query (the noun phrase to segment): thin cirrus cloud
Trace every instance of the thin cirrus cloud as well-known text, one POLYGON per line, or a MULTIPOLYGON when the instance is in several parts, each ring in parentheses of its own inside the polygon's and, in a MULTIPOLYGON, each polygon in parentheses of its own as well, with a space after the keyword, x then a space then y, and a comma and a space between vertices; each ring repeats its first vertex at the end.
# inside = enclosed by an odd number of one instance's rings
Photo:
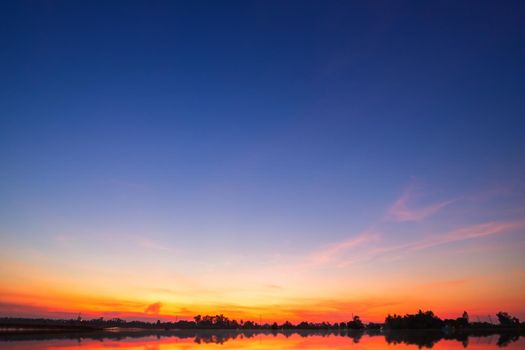
MULTIPOLYGON (((440 234, 429 236, 423 239, 403 244, 387 246, 373 245, 365 249, 356 250, 351 256, 341 254, 330 261, 338 267, 346 267, 353 264, 366 262, 374 259, 383 257, 391 259, 399 259, 410 253, 432 248, 438 246, 463 241, 476 239, 506 233, 525 228, 525 221, 495 221, 478 224, 469 225, 440 234)), ((376 243, 380 240, 374 240, 376 243)))
POLYGON ((505 233, 525 227, 525 220, 491 221, 471 224, 436 234, 426 236, 420 239, 391 245, 385 244, 383 239, 388 232, 396 228, 396 223, 411 221, 424 221, 458 199, 443 201, 422 207, 409 206, 415 197, 412 185, 388 208, 384 217, 373 225, 374 229, 369 229, 351 238, 334 243, 325 248, 320 249, 308 255, 308 265, 319 265, 332 264, 336 267, 345 267, 353 264, 365 262, 382 257, 390 259, 396 259, 401 258, 409 253, 456 242, 475 239, 505 233), (380 231, 374 228, 379 227, 380 231))
POLYGON ((517 220, 513 221, 495 221, 471 225, 456 229, 434 237, 414 243, 411 248, 413 250, 419 250, 450 243, 472 239, 480 238, 493 235, 500 234, 523 228, 525 227, 525 221, 521 220, 517 220))
POLYGON ((409 207, 410 203, 415 196, 411 187, 400 196, 388 210, 386 216, 388 220, 400 222, 413 221, 421 221, 430 217, 457 200, 455 199, 443 201, 422 207, 409 207))
POLYGON ((316 264, 322 264, 331 262, 337 259, 349 251, 364 247, 364 246, 369 244, 380 239, 380 235, 379 232, 373 231, 366 231, 356 236, 339 242, 338 242, 311 254, 309 258, 309 262, 316 264))

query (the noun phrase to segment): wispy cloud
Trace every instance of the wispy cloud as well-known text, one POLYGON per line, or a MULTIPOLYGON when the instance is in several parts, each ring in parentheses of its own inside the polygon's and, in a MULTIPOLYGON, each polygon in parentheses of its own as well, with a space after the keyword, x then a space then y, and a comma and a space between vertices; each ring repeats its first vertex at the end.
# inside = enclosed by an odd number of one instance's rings
POLYGON ((415 196, 413 187, 409 187, 394 203, 388 210, 386 216, 388 220, 400 222, 409 221, 421 221, 426 219, 452 203, 456 201, 456 199, 442 201, 425 206, 419 207, 414 206, 412 202, 415 196))
POLYGON ((147 306, 144 312, 147 314, 159 314, 163 303, 157 302, 147 306))
POLYGON ((445 244, 484 237, 508 232, 514 229, 517 229, 525 227, 525 221, 493 221, 484 223, 471 225, 433 236, 423 240, 415 242, 406 248, 410 250, 421 250, 445 244))
POLYGON ((390 233, 398 231, 397 224, 404 222, 422 222, 446 207, 460 199, 460 198, 449 199, 422 206, 417 204, 417 199, 424 194, 416 191, 416 186, 412 184, 407 187, 400 196, 386 211, 382 218, 369 226, 373 229, 366 230, 359 234, 316 250, 307 255, 306 263, 298 265, 309 267, 328 264, 334 267, 345 267, 353 264, 365 262, 379 258, 383 258, 388 260, 401 258, 410 253, 443 245, 468 240, 478 239, 489 236, 505 233, 525 227, 525 220, 513 220, 491 221, 460 226, 441 233, 425 234, 433 229, 427 225, 421 228, 420 238, 403 242, 398 240, 390 245, 386 239, 390 233))
POLYGON ((356 236, 351 238, 331 245, 313 253, 312 253, 308 260, 313 263, 317 263, 321 264, 330 262, 335 260, 339 257, 343 255, 347 252, 363 246, 367 244, 378 240, 380 237, 379 233, 374 231, 366 231, 356 236))
POLYGON ((428 236, 422 239, 400 244, 392 245, 380 245, 379 236, 367 234, 359 236, 351 240, 334 244, 331 249, 316 252, 311 256, 318 257, 322 257, 315 260, 319 263, 331 263, 336 267, 345 267, 353 264, 366 262, 377 258, 386 257, 398 259, 410 253, 432 248, 438 246, 467 240, 471 240, 510 232, 518 229, 525 228, 525 221, 495 221, 478 224, 469 225, 439 234, 428 236), (359 249, 351 250, 351 254, 337 254, 341 250, 348 250, 359 246, 359 249), (371 243, 365 246, 361 245, 365 242, 371 243))

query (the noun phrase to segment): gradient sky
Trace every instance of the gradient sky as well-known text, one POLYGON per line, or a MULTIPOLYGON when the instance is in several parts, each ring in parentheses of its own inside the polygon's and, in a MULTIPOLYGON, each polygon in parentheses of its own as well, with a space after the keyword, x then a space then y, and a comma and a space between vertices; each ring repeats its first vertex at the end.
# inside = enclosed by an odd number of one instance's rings
POLYGON ((359 313, 366 321, 381 321, 387 313, 405 313, 428 307, 444 317, 460 315, 465 310, 483 319, 502 309, 525 319, 525 25, 525 4, 521 1, 453 1, 429 2, 349 1, 154 1, 5 1, 0 8, 0 315, 66 317, 76 315, 137 318, 187 318, 199 313, 223 313, 231 317, 267 321, 293 319, 341 321, 359 313))

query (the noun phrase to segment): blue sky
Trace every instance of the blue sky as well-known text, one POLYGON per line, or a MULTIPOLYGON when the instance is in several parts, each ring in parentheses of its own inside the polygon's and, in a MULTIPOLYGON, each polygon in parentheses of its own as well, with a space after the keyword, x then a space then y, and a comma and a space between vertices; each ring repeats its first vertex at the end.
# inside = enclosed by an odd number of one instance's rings
MULTIPOLYGON (((436 233, 460 226, 520 218, 524 206, 525 136, 523 91, 525 87, 524 5, 518 1, 501 3, 493 1, 387 2, 306 1, 178 2, 28 2, 2 3, 0 12, 2 52, 0 56, 0 174, 0 236, 9 249, 0 249, 6 259, 16 252, 21 259, 34 259, 36 253, 95 260, 100 237, 114 236, 116 241, 137 240, 150 247, 177 247, 185 252, 179 259, 225 259, 246 250, 259 257, 296 255, 345 240, 384 223, 384 217, 400 200, 413 211, 396 216, 429 220, 427 229, 436 233), (56 246, 73 237, 94 237, 75 246, 56 246), (434 205, 448 202, 446 215, 434 205)), ((408 242, 419 234, 421 227, 389 223, 388 242, 408 242)), ((136 251, 119 251, 118 259, 132 259, 136 251)), ((513 235, 514 242, 523 242, 523 229, 513 235)), ((106 261, 117 264, 114 251, 110 251, 106 261)))

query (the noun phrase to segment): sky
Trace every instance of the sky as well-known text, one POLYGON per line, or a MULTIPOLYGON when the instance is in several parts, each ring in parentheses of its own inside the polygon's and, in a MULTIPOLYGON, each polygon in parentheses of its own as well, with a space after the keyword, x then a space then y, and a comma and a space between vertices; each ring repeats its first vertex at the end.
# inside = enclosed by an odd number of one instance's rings
POLYGON ((118 317, 130 319, 188 319, 197 314, 225 314, 232 318, 262 321, 343 321, 358 313, 365 321, 382 321, 388 313, 404 314, 430 308, 441 317, 458 317, 465 310, 483 320, 501 310, 525 319, 525 25, 525 4, 520 1, 435 1, 237 1, 198 1, 11 1, 0 6, 0 316, 47 317, 118 317))

